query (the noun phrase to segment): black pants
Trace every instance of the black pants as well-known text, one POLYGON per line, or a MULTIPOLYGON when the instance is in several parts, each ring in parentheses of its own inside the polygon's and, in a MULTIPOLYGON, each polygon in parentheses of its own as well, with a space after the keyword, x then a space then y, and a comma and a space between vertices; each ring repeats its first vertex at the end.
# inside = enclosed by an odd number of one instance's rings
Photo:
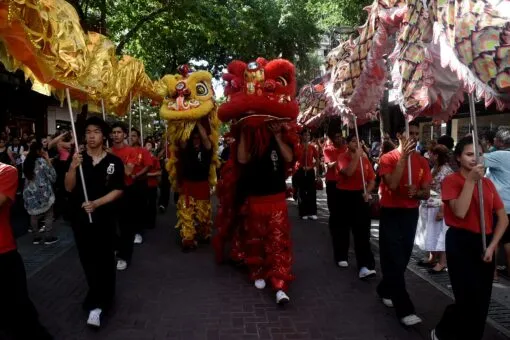
POLYGON ((306 216, 317 215, 316 187, 315 170, 312 169, 308 170, 301 168, 293 175, 293 187, 297 190, 299 215, 301 217, 306 216))
POLYGON ((116 263, 114 249, 115 225, 115 220, 110 217, 106 218, 95 215, 92 225, 87 221, 79 222, 81 221, 73 222, 73 229, 75 241, 79 256, 86 278, 89 290, 83 304, 83 308, 88 311, 99 308, 106 312, 110 308, 114 298, 116 281, 116 263))
POLYGON ((348 261, 348 253, 350 242, 350 234, 352 230, 354 242, 354 247, 358 269, 365 267, 371 269, 375 269, 375 262, 370 243, 370 228, 371 224, 369 204, 363 200, 363 191, 349 191, 336 189, 336 206, 332 209, 334 210, 333 219, 330 224, 330 231, 332 239, 335 259, 335 262, 344 261, 348 261))
MULTIPOLYGON (((448 306, 445 311, 441 320, 436 328, 436 336, 441 340, 482 340, 492 291, 492 285, 495 266, 495 261, 486 264, 482 259, 483 253, 480 234, 457 228, 450 228, 446 235, 446 253, 448 265, 448 271, 455 299, 455 304, 448 306)), ((487 245, 491 240, 491 236, 487 234, 487 245)))
POLYGON ((415 313, 414 306, 406 289, 405 278, 405 273, 412 252, 419 214, 418 208, 407 209, 405 208, 386 208, 382 207, 381 210, 379 234, 380 259, 383 278, 376 290, 380 297, 392 299, 396 311, 397 317, 401 318, 415 313))
POLYGON ((163 207, 165 210, 168 206, 170 197, 170 186, 169 175, 166 169, 164 162, 162 162, 162 167, 161 165, 162 172, 160 184, 160 194, 159 201, 158 205, 163 207))
POLYGON ((118 214, 119 216, 119 224, 118 257, 126 262, 130 263, 132 259, 134 237, 136 233, 141 233, 146 222, 145 219, 145 214, 147 202, 147 187, 146 182, 138 181, 125 189, 119 206, 120 210, 118 214))
POLYGON ((336 197, 337 199, 336 190, 337 181, 328 181, 330 180, 326 181, 326 186, 327 204, 330 215, 330 217, 333 211, 334 211, 334 207, 338 205, 336 205, 336 197))
POLYGON ((15 250, 0 255, 0 337, 2 337, 2 332, 5 331, 17 340, 43 340, 52 339, 52 337, 39 322, 38 318, 38 314, 28 294, 25 268, 22 259, 18 252, 15 250))
POLYGON ((156 187, 149 187, 147 193, 147 219, 148 217, 147 226, 148 228, 153 229, 156 227, 157 205, 157 198, 158 192, 157 194, 158 188, 156 187))

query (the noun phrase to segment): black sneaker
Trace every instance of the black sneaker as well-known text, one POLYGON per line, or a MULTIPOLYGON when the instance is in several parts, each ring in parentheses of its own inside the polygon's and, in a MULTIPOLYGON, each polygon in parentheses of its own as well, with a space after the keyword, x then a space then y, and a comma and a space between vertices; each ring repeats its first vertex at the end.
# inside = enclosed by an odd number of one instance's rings
POLYGON ((52 237, 54 236, 46 238, 44 244, 47 245, 51 245, 59 241, 58 237, 52 237))
POLYGON ((34 237, 33 240, 32 244, 33 243, 35 245, 39 245, 43 243, 43 241, 41 237, 34 237))

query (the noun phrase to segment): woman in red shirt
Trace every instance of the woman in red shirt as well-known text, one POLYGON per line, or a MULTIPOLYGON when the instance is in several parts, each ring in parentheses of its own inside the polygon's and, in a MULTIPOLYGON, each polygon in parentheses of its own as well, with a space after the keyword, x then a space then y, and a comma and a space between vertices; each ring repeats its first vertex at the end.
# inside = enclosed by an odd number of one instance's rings
POLYGON ((459 171, 446 177, 442 184, 442 199, 444 203, 444 220, 449 229, 446 235, 446 253, 451 284, 455 299, 455 304, 447 307, 441 320, 435 329, 431 333, 431 339, 464 339, 475 340, 482 339, 484 331, 492 289, 493 274, 495 269, 494 253, 508 225, 508 219, 502 201, 490 179, 484 178, 484 170, 483 165, 477 164, 472 142, 472 138, 468 136, 459 141, 454 152, 460 167, 459 171), (481 179, 483 186, 484 212, 486 228, 487 250, 483 251, 481 242, 481 233, 479 199, 479 194, 477 184, 481 179), (493 213, 497 215, 497 225, 493 227, 493 213))
POLYGON ((292 179, 293 185, 296 191, 298 199, 299 216, 304 220, 310 219, 317 220, 316 184, 316 175, 315 168, 319 170, 319 163, 320 161, 318 151, 310 142, 311 135, 309 131, 305 129, 302 133, 299 149, 301 156, 297 162, 295 168, 297 170, 292 179))
POLYGON ((353 134, 346 138, 348 151, 340 155, 337 161, 338 178, 337 185, 337 200, 335 209, 337 218, 331 226, 331 231, 335 257, 335 261, 339 267, 344 268, 348 267, 348 254, 351 229, 353 234, 355 251, 360 280, 376 276, 374 257, 370 245, 370 228, 371 224, 369 202, 371 192, 375 185, 375 175, 370 162, 363 149, 358 147, 358 140, 353 134), (366 194, 364 190, 363 178, 366 184, 366 194))

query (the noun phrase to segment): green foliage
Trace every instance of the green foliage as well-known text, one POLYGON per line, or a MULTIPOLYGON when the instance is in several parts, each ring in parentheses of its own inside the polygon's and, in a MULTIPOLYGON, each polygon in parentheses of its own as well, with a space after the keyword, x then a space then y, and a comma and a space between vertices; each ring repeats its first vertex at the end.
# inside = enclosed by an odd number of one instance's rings
POLYGON ((316 20, 318 28, 327 32, 334 28, 343 26, 356 27, 362 25, 366 19, 367 15, 363 8, 369 5, 374 1, 370 0, 363 0, 359 1, 353 0, 309 0, 306 8, 316 20))

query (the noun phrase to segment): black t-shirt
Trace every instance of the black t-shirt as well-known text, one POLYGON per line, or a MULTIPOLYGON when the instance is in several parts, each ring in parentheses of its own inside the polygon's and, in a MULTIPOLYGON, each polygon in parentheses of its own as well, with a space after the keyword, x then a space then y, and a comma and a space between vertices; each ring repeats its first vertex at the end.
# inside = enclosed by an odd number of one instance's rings
MULTIPOLYGON (((120 158, 109 153, 97 164, 94 167, 92 158, 85 152, 81 153, 83 160, 82 164, 89 202, 102 197, 114 190, 124 190, 124 166, 120 158)), ((73 212, 73 217, 76 221, 83 222, 88 221, 88 216, 84 209, 81 207, 85 200, 80 178, 79 169, 76 169, 76 184, 74 189, 70 195, 70 205, 73 212)), ((93 221, 97 219, 102 220, 109 219, 114 214, 115 206, 112 202, 97 208, 92 214, 93 221)))
POLYGON ((259 158, 252 159, 249 163, 244 166, 241 182, 247 196, 263 196, 276 194, 286 192, 286 175, 285 162, 281 154, 280 149, 275 139, 272 138, 266 152, 259 158))
POLYGON ((180 151, 179 156, 179 162, 181 163, 182 179, 194 182, 204 181, 208 180, 209 176, 210 166, 212 158, 212 149, 208 151, 205 147, 201 146, 198 150, 193 147, 189 147, 180 151))

